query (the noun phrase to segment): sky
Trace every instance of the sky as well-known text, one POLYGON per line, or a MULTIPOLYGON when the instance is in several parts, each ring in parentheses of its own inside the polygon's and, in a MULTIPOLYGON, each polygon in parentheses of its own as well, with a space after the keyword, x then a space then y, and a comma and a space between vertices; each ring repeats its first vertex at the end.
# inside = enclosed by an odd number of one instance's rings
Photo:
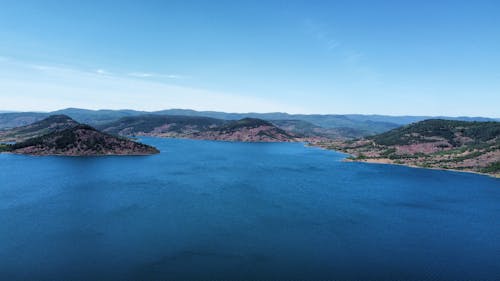
POLYGON ((500 117, 500 1, 290 1, 116 1, 26 0, 20 1, 0 0, 0 110, 27 111, 47 111, 70 107, 94 109, 133 109, 150 111, 173 108, 235 112, 273 112, 343 114, 351 113, 396 115, 471 116, 500 117))

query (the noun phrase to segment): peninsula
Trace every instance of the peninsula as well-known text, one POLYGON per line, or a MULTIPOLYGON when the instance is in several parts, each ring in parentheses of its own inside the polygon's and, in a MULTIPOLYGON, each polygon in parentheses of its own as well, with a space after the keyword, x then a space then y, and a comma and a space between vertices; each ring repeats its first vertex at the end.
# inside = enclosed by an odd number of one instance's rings
POLYGON ((21 140, 14 143, 5 143, 0 146, 0 151, 18 154, 39 155, 89 156, 116 155, 147 155, 159 153, 157 149, 151 146, 136 142, 126 138, 114 136, 106 133, 101 132, 91 126, 79 123, 66 116, 51 116, 33 124, 5 131, 0 134, 0 140, 4 141, 21 140))

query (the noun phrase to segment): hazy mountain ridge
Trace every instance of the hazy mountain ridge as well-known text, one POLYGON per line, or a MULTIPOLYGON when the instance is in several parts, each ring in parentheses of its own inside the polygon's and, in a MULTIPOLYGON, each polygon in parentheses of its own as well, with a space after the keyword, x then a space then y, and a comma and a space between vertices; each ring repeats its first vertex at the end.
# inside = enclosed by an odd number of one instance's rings
POLYGON ((320 126, 315 125, 309 122, 301 120, 270 120, 271 123, 282 129, 286 131, 302 137, 320 137, 336 139, 351 138, 358 138, 366 135, 366 132, 361 130, 346 127, 330 128, 324 128, 320 126))
POLYGON ((0 129, 6 129, 18 127, 28 125, 45 118, 51 115, 50 113, 30 112, 10 112, 6 113, 0 113, 0 129))
MULTIPOLYGON (((284 120, 297 120, 306 122, 319 127, 324 128, 326 134, 335 135, 335 132, 328 132, 328 129, 353 130, 349 133, 353 136, 368 135, 380 133, 393 129, 399 126, 428 119, 436 118, 431 116, 387 116, 383 115, 339 114, 292 114, 276 112, 272 113, 229 113, 213 111, 198 111, 186 109, 171 109, 151 112, 131 110, 91 110, 75 108, 69 108, 47 113, 35 112, 18 112, 0 113, 0 129, 17 127, 30 124, 52 115, 61 114, 67 115, 80 123, 84 123, 96 126, 115 121, 121 118, 143 115, 164 115, 206 117, 225 120, 239 120, 245 118, 256 118, 269 121, 284 120)), ((498 119, 481 117, 440 117, 440 119, 471 121, 499 121, 498 119)))
POLYGON ((50 112, 51 115, 56 114, 63 114, 69 116, 77 121, 81 123, 90 124, 94 126, 105 123, 113 121, 124 117, 141 115, 150 113, 145 111, 127 110, 109 110, 105 109, 101 110, 91 110, 75 108, 69 108, 50 112))
POLYGON ((50 133, 60 131, 77 126, 80 124, 69 117, 65 115, 53 115, 46 118, 27 125, 10 129, 0 131, 0 142, 21 142, 31 138, 36 137, 50 133))

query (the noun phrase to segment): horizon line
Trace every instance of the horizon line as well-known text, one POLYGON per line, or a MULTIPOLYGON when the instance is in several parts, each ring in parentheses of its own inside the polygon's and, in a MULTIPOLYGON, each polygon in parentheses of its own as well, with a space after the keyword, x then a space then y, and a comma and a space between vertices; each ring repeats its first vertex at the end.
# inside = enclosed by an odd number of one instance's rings
POLYGON ((334 115, 343 116, 350 115, 373 116, 403 117, 438 117, 461 118, 480 118, 493 119, 498 121, 500 117, 484 116, 456 115, 457 116, 445 115, 420 115, 404 114, 400 115, 394 114, 365 113, 291 113, 283 111, 259 112, 230 112, 214 110, 199 110, 187 108, 168 108, 157 110, 146 110, 126 108, 115 109, 103 108, 97 109, 93 109, 74 107, 66 107, 61 109, 51 110, 39 110, 18 110, 0 109, 0 114, 11 113, 53 113, 59 111, 75 109, 77 110, 96 111, 132 111, 148 113, 152 113, 171 110, 179 110, 199 112, 224 113, 227 114, 276 114, 299 115, 323 115, 321 116, 334 115))

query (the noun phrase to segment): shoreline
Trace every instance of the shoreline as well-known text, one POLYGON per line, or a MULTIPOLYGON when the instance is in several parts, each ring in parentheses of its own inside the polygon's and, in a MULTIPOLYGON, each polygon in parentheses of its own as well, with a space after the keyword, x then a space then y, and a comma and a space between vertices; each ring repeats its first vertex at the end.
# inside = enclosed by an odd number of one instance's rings
POLYGON ((216 140, 204 139, 184 137, 176 137, 154 136, 144 136, 146 137, 169 138, 173 138, 186 139, 207 141, 230 142, 257 143, 302 143, 306 147, 312 147, 322 149, 322 150, 333 151, 343 154, 347 156, 341 161, 346 162, 353 162, 374 164, 395 165, 408 167, 413 168, 436 170, 457 172, 468 173, 486 176, 493 178, 500 179, 500 175, 488 174, 475 171, 466 170, 450 169, 434 167, 424 167, 413 165, 389 162, 393 160, 381 158, 377 159, 368 159, 358 160, 348 159, 348 157, 355 156, 351 154, 338 150, 326 148, 322 146, 316 145, 305 140, 287 141, 279 141, 273 142, 257 141, 253 142, 245 141, 238 141, 216 140))
MULTIPOLYGON (((423 167, 415 165, 399 163, 395 163, 390 159, 386 158, 368 159, 349 159, 349 157, 354 157, 355 155, 347 153, 346 152, 334 149, 330 149, 319 145, 316 145, 306 140, 284 141, 253 141, 231 140, 217 140, 211 139, 193 138, 181 136, 150 136, 142 135, 140 136, 132 136, 131 139, 138 139, 142 137, 164 138, 165 139, 171 138, 172 139, 183 139, 205 141, 228 142, 257 143, 301 143, 306 147, 312 147, 322 149, 322 150, 333 151, 346 155, 346 157, 342 159, 342 162, 351 162, 375 164, 391 165, 404 166, 404 167, 446 171, 457 172, 474 174, 486 176, 497 179, 500 179, 500 174, 491 174, 468 170, 451 169, 435 167, 423 167)), ((1 151, 0 154, 28 155, 29 156, 55 156, 84 157, 114 156, 146 156, 160 153, 161 152, 150 154, 112 154, 90 155, 75 155, 53 154, 42 155, 34 154, 15 153, 8 151, 1 151)))
POLYGON ((378 159, 366 159, 358 160, 345 158, 341 161, 345 162, 349 162, 366 163, 372 164, 393 165, 402 166, 406 167, 424 169, 447 171, 455 172, 468 173, 486 176, 498 179, 500 179, 500 175, 491 174, 483 173, 475 171, 467 170, 450 169, 435 167, 424 167, 413 165, 408 164, 394 163, 386 162, 386 160, 391 160, 389 159, 380 158, 378 159))
POLYGON ((40 157, 52 156, 53 157, 96 157, 117 156, 149 156, 159 154, 162 152, 160 151, 156 153, 146 154, 97 154, 79 155, 59 154, 33 154, 25 153, 5 152, 0 152, 0 154, 19 155, 19 156, 40 157))
POLYGON ((467 170, 449 169, 445 168, 433 167, 423 167, 414 165, 398 163, 394 163, 391 159, 384 158, 372 159, 362 159, 358 160, 354 159, 347 159, 350 157, 355 157, 355 155, 342 151, 334 149, 331 149, 309 143, 306 143, 306 146, 316 147, 321 149, 338 152, 348 156, 341 161, 345 162, 349 162, 366 163, 373 164, 394 165, 407 167, 414 168, 425 169, 436 170, 456 172, 476 174, 486 176, 497 179, 500 179, 500 175, 484 173, 475 171, 467 170))

